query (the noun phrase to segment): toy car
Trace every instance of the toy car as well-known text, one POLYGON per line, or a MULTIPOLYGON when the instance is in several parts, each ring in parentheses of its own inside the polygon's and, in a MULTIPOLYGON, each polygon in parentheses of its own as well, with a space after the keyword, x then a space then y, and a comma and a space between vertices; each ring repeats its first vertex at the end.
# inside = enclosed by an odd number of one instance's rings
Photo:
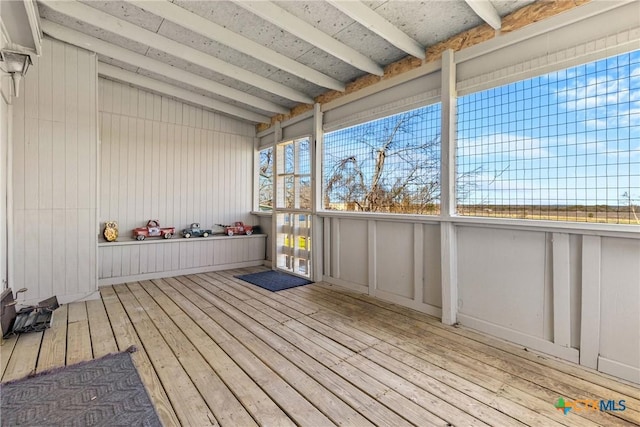
POLYGON ((212 234, 212 230, 209 230, 201 229, 199 223, 192 223, 190 227, 191 228, 184 229, 182 230, 182 234, 184 238, 197 237, 207 237, 212 234))
POLYGON ((175 233, 175 227, 167 227, 161 228, 158 220, 149 220, 146 227, 136 228, 133 231, 133 237, 141 241, 148 237, 161 237, 166 239, 170 239, 175 233))
POLYGON ((219 225, 225 228, 224 233, 229 236, 233 236, 235 234, 241 235, 242 234, 251 235, 253 232, 253 226, 246 225, 242 222, 235 222, 233 226, 227 225, 219 225))

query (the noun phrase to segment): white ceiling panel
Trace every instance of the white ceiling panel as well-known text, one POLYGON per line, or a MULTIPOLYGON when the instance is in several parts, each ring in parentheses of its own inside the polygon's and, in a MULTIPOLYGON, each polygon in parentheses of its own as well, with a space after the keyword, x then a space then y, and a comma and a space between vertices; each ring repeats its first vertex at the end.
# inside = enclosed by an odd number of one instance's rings
POLYGON ((102 11, 153 32, 156 32, 164 19, 147 13, 145 11, 130 3, 123 1, 108 1, 86 0, 80 0, 80 2, 94 8, 102 11))
MULTIPOLYGON (((188 27, 198 21, 179 10, 160 5, 146 9, 141 2, 83 0, 77 6, 78 0, 39 0, 37 4, 42 18, 81 33, 57 32, 67 42, 88 48, 87 35, 161 62, 151 67, 147 58, 136 57, 133 61, 131 53, 113 48, 102 50, 99 61, 162 82, 154 87, 176 86, 175 94, 185 90, 211 98, 211 105, 229 104, 228 112, 242 108, 262 117, 297 106, 295 99, 311 102, 313 98, 327 91, 329 86, 340 88, 369 71, 379 74, 382 68, 408 55, 387 40, 407 49, 398 39, 409 43, 400 32, 426 48, 484 22, 464 0, 361 0, 363 5, 376 13, 379 17, 364 9, 343 9, 349 16, 325 0, 293 1, 282 0, 273 1, 271 11, 287 17, 283 21, 264 14, 265 8, 257 8, 231 1, 172 0, 173 4, 214 23, 299 63, 299 65, 279 56, 280 63, 267 54, 259 61, 246 44, 232 43, 233 37, 218 37, 217 28, 208 27, 209 33, 188 27), (385 27, 385 31, 372 32, 372 20, 385 27), (166 11, 174 12, 184 19, 173 19, 166 11), (195 74, 191 85, 184 71, 195 74), (53 1, 69 3, 69 7, 58 7, 53 1), (52 7, 70 15, 74 18, 55 11, 52 7), (102 25, 106 20, 114 25, 102 25), (118 34, 117 28, 127 28, 118 34), (126 32, 131 39, 121 37, 126 32), (111 32, 96 27, 108 28, 111 32)), ((501 18, 535 0, 490 0, 501 18)), ((93 39, 94 49, 99 50, 99 42, 93 39)), ((131 77, 130 81, 149 81, 131 77)), ((51 24, 48 31, 56 30, 51 24)), ((170 0, 145 0, 157 2, 170 0)))
POLYGON ((236 101, 193 86, 185 82, 176 81, 160 74, 145 70, 140 70, 139 74, 182 88, 201 95, 209 97, 212 99, 242 108, 260 114, 269 116, 273 114, 270 112, 249 106, 247 104, 241 103, 236 101))
POLYGON ((108 42, 127 49, 140 54, 145 54, 149 48, 143 43, 137 42, 99 28, 89 24, 69 17, 51 9, 43 3, 39 1, 38 6, 41 17, 64 26, 81 32, 91 36, 108 42))

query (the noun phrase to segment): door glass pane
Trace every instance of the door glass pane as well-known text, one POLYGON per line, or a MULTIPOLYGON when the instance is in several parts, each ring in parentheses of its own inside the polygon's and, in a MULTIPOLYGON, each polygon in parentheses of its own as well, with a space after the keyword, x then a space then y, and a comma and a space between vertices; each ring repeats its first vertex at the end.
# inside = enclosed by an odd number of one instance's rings
POLYGON ((311 273, 311 215, 301 210, 311 211, 311 145, 307 137, 277 145, 276 216, 276 268, 303 276, 310 277, 311 273))

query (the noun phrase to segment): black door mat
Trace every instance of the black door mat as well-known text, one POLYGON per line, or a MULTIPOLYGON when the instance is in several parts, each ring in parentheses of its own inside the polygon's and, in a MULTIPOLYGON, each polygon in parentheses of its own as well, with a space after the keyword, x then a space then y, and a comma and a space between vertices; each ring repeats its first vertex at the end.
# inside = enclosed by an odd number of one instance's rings
POLYGON ((296 276, 281 272, 271 270, 262 272, 236 276, 235 277, 273 292, 288 289, 313 283, 312 281, 296 276))
POLYGON ((125 352, 108 355, 102 358, 51 370, 18 380, 0 384, 1 408, 1 426, 106 426, 162 426, 129 353, 136 350, 132 348, 125 352))

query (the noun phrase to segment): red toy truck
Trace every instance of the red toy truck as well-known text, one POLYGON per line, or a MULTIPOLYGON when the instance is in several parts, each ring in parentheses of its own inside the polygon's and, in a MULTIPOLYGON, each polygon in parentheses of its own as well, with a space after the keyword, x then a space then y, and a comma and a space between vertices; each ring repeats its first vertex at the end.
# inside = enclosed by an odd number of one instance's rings
POLYGON ((253 226, 246 225, 242 222, 235 222, 233 226, 227 225, 221 225, 225 228, 225 232, 228 236, 232 236, 235 234, 241 235, 242 234, 251 235, 253 232, 253 226))
POLYGON ((175 227, 167 227, 161 228, 158 220, 149 220, 146 227, 137 228, 133 229, 133 237, 141 241, 148 237, 161 237, 166 239, 170 239, 175 233, 175 227))

